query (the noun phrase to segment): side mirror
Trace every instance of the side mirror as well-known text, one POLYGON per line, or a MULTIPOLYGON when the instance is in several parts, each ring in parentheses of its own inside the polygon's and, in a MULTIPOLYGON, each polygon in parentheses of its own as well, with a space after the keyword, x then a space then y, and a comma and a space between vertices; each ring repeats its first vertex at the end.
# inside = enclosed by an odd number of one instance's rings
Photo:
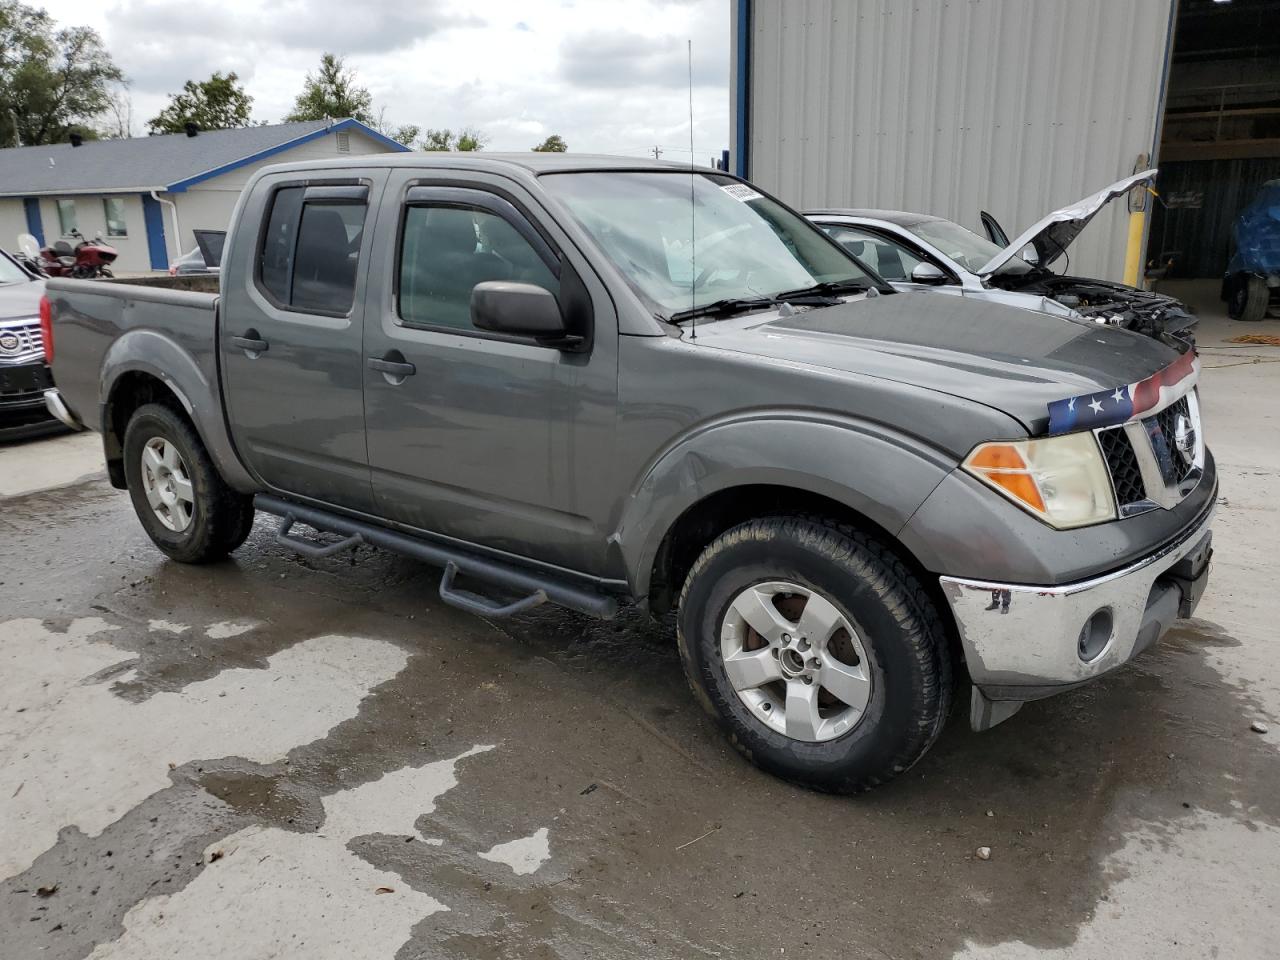
POLYGON ((910 279, 915 283, 931 285, 945 284, 948 280, 947 275, 938 267, 934 264, 929 262, 920 262, 912 271, 910 279))
POLYGON ((516 336, 531 337, 550 346, 571 348, 581 343, 583 338, 568 334, 556 297, 544 288, 530 284, 502 281, 488 281, 477 284, 472 290, 470 304, 472 324, 479 329, 516 336))

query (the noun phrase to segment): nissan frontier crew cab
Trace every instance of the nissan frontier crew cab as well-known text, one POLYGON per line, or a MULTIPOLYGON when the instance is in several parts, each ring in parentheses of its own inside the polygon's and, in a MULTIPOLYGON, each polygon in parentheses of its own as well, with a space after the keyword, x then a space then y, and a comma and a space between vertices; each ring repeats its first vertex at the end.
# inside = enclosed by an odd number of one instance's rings
POLYGON ((545 601, 607 619, 625 602, 677 613, 677 642, 694 693, 744 755, 772 773, 825 790, 855 792, 883 783, 913 765, 938 737, 957 688, 966 692, 975 729, 1002 722, 1024 702, 1065 690, 1121 666, 1195 608, 1207 581, 1217 477, 1200 426, 1195 355, 1126 331, 964 299, 900 296, 809 221, 748 183, 716 171, 581 155, 435 155, 418 153, 272 166, 250 179, 232 220, 219 278, 163 278, 149 284, 51 279, 42 313, 57 388, 49 403, 66 421, 100 430, 112 484, 128 490, 145 531, 168 557, 193 564, 221 559, 245 540, 257 510, 280 517, 279 544, 316 557, 367 542, 442 567, 441 599, 487 617, 511 616, 545 601))

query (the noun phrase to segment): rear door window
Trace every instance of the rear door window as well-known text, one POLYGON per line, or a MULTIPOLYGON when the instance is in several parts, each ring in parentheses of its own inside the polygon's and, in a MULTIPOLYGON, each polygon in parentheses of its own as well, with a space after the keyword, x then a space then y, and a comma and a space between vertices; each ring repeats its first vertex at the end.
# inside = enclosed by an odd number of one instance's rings
POLYGON ((259 286, 278 306, 303 312, 346 316, 353 306, 360 248, 367 211, 367 188, 360 186, 290 186, 275 192, 263 237, 259 263, 259 286))

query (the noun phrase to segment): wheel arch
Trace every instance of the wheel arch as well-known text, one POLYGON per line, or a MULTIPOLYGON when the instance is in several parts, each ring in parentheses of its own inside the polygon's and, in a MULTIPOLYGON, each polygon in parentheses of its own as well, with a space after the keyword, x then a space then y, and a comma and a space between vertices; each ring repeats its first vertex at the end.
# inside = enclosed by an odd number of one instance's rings
POLYGON ((770 516, 790 516, 819 518, 843 527, 855 528, 874 537, 895 553, 926 585, 935 580, 919 560, 898 539, 895 533, 865 513, 829 495, 786 483, 751 483, 722 488, 690 504, 665 531, 652 558, 644 585, 644 595, 652 612, 659 614, 672 608, 689 571, 705 548, 725 531, 752 519, 770 516))
POLYGON ((153 401, 169 403, 189 421, 223 479, 234 489, 243 493, 254 493, 259 487, 241 465, 232 445, 223 412, 215 358, 211 355, 202 362, 174 339, 158 331, 138 328, 127 332, 114 341, 103 360, 99 401, 104 453, 112 484, 121 488, 125 485, 122 464, 123 439, 129 416, 142 404, 153 401), (214 369, 206 373, 205 365, 214 369))
POLYGON ((204 438, 193 416, 189 399, 170 381, 155 371, 139 368, 132 368, 119 371, 107 388, 101 410, 103 447, 109 476, 113 486, 122 489, 126 488, 123 460, 124 436, 131 418, 138 409, 150 403, 160 403, 170 407, 183 416, 190 424, 204 443, 204 438))
POLYGON ((667 445, 641 473, 624 502, 620 522, 610 541, 636 598, 648 599, 659 552, 677 550, 679 543, 714 519, 731 517, 735 524, 745 509, 771 508, 773 513, 823 512, 856 524, 892 544, 920 505, 954 467, 954 458, 914 436, 874 422, 816 411, 772 411, 742 414, 726 420, 705 423, 667 445), (799 509, 786 508, 793 501, 799 509))

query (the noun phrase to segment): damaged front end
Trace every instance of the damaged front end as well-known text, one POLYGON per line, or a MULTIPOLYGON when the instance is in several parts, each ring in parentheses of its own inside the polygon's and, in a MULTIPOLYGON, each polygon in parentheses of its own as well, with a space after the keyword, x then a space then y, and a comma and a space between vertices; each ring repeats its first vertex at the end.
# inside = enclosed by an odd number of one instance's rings
POLYGON ((1051 212, 1010 242, 989 213, 982 214, 989 238, 1003 246, 1003 250, 977 271, 986 285, 1010 291, 1046 297, 1074 311, 1082 319, 1119 327, 1163 341, 1181 351, 1194 347, 1197 318, 1182 302, 1168 296, 1109 281, 1053 274, 1049 269, 1105 205, 1135 189, 1144 189, 1156 177, 1156 169, 1148 169, 1124 178, 1075 203, 1051 212), (1005 268, 1028 248, 1033 249, 1036 269, 1029 271, 1012 271, 1005 268))
POLYGON ((990 285, 1011 291, 1044 296, 1072 310, 1083 319, 1119 327, 1163 341, 1181 351, 1195 346, 1195 329, 1199 320, 1180 300, 1161 294, 1142 290, 1109 281, 1053 274, 1047 271, 1037 271, 1031 274, 1008 276, 995 275, 989 278, 990 285))

